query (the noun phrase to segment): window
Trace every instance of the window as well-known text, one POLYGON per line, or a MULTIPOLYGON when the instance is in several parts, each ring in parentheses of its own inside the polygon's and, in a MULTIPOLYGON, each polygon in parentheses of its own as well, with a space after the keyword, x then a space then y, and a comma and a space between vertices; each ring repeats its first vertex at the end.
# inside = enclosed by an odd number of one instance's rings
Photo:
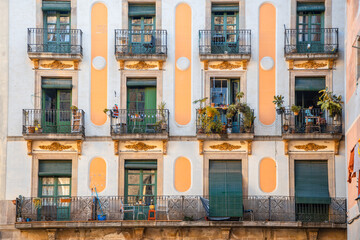
POLYGON ((209 165, 209 209, 211 217, 242 217, 243 215, 242 183, 242 170, 241 161, 214 160, 210 160, 209 165))
POLYGON ((42 198, 42 207, 38 211, 38 220, 70 220, 70 203, 65 200, 71 197, 71 180, 72 162, 67 160, 62 160, 58 161, 52 160, 39 160, 39 191, 38 196, 42 198))
POLYGON ((326 88, 325 83, 325 78, 323 77, 296 77, 295 80, 295 105, 300 106, 303 108, 308 108, 312 105, 315 109, 318 106, 317 103, 321 94, 318 92, 326 88))
POLYGON ((235 53, 239 52, 238 36, 237 32, 239 24, 239 7, 232 5, 212 5, 212 34, 211 38, 212 44, 212 53, 235 53))
POLYGON ((298 221, 307 221, 318 222, 327 221, 329 217, 329 205, 331 201, 329 194, 328 179, 328 165, 327 161, 313 160, 295 160, 295 193, 296 213, 296 217, 298 221))
POLYGON ((323 30, 324 22, 324 14, 325 8, 324 3, 297 3, 297 33, 298 31, 297 40, 297 50, 302 53, 307 52, 324 52, 324 34, 323 30))
POLYGON ((216 107, 220 107, 224 105, 228 105, 236 102, 236 96, 240 91, 240 80, 236 78, 235 79, 221 78, 214 78, 210 79, 210 87, 211 103, 213 103, 216 107))
MULTIPOLYGON (((72 94, 71 87, 72 89, 71 79, 55 79, 44 78, 42 81, 42 112, 41 116, 34 116, 42 119, 41 124, 44 133, 70 133, 71 129, 71 113, 70 108, 72 104, 72 94)), ((39 119, 35 119, 39 122, 40 123, 39 119)))

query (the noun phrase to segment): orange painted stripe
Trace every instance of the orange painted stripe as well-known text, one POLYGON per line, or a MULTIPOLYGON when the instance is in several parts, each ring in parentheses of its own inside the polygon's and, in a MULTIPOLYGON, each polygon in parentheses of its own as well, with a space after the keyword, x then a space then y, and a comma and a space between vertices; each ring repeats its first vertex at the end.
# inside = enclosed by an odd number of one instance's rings
POLYGON ((95 191, 95 187, 98 193, 102 192, 105 189, 106 185, 106 163, 104 159, 99 157, 97 157, 92 160, 90 164, 90 173, 89 171, 90 186, 89 186, 92 191, 95 191))
POLYGON ((175 58, 176 62, 180 57, 187 57, 190 61, 190 66, 186 71, 182 71, 175 67, 175 121, 181 125, 185 125, 189 123, 191 119, 191 110, 192 106, 191 101, 191 39, 192 22, 191 18, 192 16, 191 9, 189 5, 184 3, 180 3, 176 8, 175 19, 175 58))
MULTIPOLYGON (((91 61, 98 56, 105 58, 106 62, 108 61, 107 56, 108 47, 107 22, 108 17, 107 8, 103 3, 97 3, 93 5, 91 13, 91 61)), ((96 70, 91 64, 91 121, 96 125, 102 125, 106 122, 107 118, 103 111, 107 106, 107 63, 105 68, 101 70, 96 70)))
POLYGON ((274 96, 276 92, 275 88, 276 80, 276 76, 275 72, 276 66, 276 9, 273 5, 269 3, 265 3, 260 7, 259 28, 259 119, 263 124, 267 125, 271 125, 275 121, 276 117, 276 113, 274 105, 272 102, 274 96), (268 71, 263 70, 260 65, 261 59, 267 56, 272 57, 275 63, 273 68, 268 71))
POLYGON ((176 160, 175 165, 175 182, 174 180, 175 189, 180 192, 185 192, 189 190, 191 185, 191 165, 190 160, 184 157, 180 157, 176 160))
POLYGON ((269 193, 274 191, 276 187, 277 172, 276 169, 276 163, 273 159, 269 158, 264 158, 260 163, 260 187, 263 192, 269 193))

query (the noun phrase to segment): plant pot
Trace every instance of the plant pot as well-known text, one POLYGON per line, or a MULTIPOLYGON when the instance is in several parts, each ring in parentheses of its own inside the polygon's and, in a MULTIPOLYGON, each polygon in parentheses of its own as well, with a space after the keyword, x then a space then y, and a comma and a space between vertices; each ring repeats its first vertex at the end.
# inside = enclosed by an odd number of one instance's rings
POLYGON ((29 126, 28 129, 28 133, 35 133, 35 127, 33 126, 29 126))
POLYGON ((106 215, 97 214, 99 215, 97 215, 97 220, 102 221, 106 220, 106 215))
POLYGON ((228 127, 227 129, 227 133, 230 134, 232 133, 232 127, 228 127))
POLYGON ((246 133, 250 133, 251 131, 251 127, 245 127, 245 131, 246 133))
POLYGON ((284 131, 288 131, 289 127, 288 125, 283 125, 283 129, 284 131))
POLYGON ((215 103, 211 103, 211 107, 215 107, 215 103))
POLYGON ((284 110, 280 108, 279 108, 277 109, 276 110, 277 114, 280 115, 284 112, 284 110))
POLYGON ((335 114, 334 118, 333 116, 334 121, 338 121, 338 114, 335 114))
POLYGON ((294 115, 297 116, 299 115, 299 112, 294 112, 294 115))
POLYGON ((199 128, 198 131, 199 135, 200 134, 204 133, 204 129, 203 128, 199 128))

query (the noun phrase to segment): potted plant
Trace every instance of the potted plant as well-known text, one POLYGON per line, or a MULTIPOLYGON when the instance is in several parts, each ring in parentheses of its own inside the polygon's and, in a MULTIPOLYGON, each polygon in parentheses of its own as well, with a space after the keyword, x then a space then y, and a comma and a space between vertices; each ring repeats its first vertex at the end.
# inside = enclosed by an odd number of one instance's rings
POLYGON ((278 113, 279 115, 283 113, 285 109, 283 105, 284 101, 284 97, 281 95, 276 95, 278 96, 274 96, 274 100, 273 102, 276 106, 277 115, 278 113))
POLYGON ((301 109, 301 106, 297 106, 293 104, 291 107, 291 110, 294 114, 296 117, 298 115, 301 109))
POLYGON ((324 111, 328 111, 330 116, 334 118, 335 122, 337 120, 338 116, 341 116, 342 112, 342 103, 343 105, 342 96, 340 95, 338 96, 329 91, 328 88, 327 88, 320 91, 318 92, 322 94, 321 95, 317 104, 317 105, 321 106, 321 110, 324 111))
POLYGON ((166 114, 165 108, 166 104, 165 102, 161 102, 158 106, 159 115, 160 115, 159 119, 156 123, 157 126, 163 131, 165 131, 167 129, 166 114))
POLYGON ((78 108, 77 106, 73 105, 69 108, 72 110, 73 115, 76 115, 78 108))
POLYGON ((253 111, 250 108, 246 103, 242 103, 243 108, 242 112, 243 116, 243 121, 244 127, 246 132, 251 132, 255 118, 253 111))
POLYGON ((193 104, 195 104, 199 103, 199 108, 197 109, 198 113, 197 116, 197 120, 198 130, 197 128, 198 133, 204 133, 204 130, 202 122, 204 121, 204 118, 205 108, 204 108, 206 100, 208 99, 206 96, 205 98, 199 99, 194 101, 193 104))
POLYGON ((40 126, 39 121, 40 120, 36 119, 34 120, 34 124, 33 128, 34 126, 34 131, 37 133, 41 133, 42 131, 41 124, 40 126))

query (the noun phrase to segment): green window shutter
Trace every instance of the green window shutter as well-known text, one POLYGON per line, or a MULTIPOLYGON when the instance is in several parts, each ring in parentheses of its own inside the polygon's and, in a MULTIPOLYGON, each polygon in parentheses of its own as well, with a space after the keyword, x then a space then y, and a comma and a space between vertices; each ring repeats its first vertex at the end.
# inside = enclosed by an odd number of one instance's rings
POLYGON ((39 176, 71 176, 72 172, 72 161, 66 160, 61 160, 57 161, 53 160, 40 160, 39 163, 39 176))
POLYGON ((154 87, 146 87, 145 90, 145 110, 155 110, 156 108, 156 88, 154 87))
POLYGON ((212 12, 239 12, 239 5, 212 5, 212 12))
POLYGON ((242 200, 242 182, 241 165, 241 161, 210 161, 209 166, 209 200, 210 216, 215 217, 242 217, 243 213, 242 200))
POLYGON ((45 89, 53 88, 60 89, 72 89, 72 80, 70 79, 52 79, 44 78, 46 79, 42 79, 42 88, 45 89))
POLYGON ((297 11, 300 12, 311 12, 309 11, 316 12, 321 12, 325 11, 325 7, 324 3, 297 3, 297 11))
POLYGON ((42 10, 45 11, 71 11, 71 2, 69 1, 43 1, 42 4, 42 10))
POLYGON ((152 160, 150 161, 142 161, 130 160, 126 160, 125 163, 125 168, 128 169, 157 169, 157 161, 152 160))
POLYGON ((328 182, 328 170, 327 161, 316 161, 300 160, 296 160, 295 163, 295 193, 296 203, 319 204, 330 204, 331 200, 329 195, 328 182))
POLYGON ((128 10, 128 16, 154 16, 156 15, 156 11, 155 6, 154 4, 148 5, 144 5, 130 4, 128 10))
POLYGON ((152 86, 156 87, 156 79, 132 79, 132 78, 127 80, 127 86, 130 87, 142 87, 140 86, 148 87, 152 86))
POLYGON ((321 78, 296 78, 295 81, 295 91, 319 91, 325 89, 325 78, 321 78))

